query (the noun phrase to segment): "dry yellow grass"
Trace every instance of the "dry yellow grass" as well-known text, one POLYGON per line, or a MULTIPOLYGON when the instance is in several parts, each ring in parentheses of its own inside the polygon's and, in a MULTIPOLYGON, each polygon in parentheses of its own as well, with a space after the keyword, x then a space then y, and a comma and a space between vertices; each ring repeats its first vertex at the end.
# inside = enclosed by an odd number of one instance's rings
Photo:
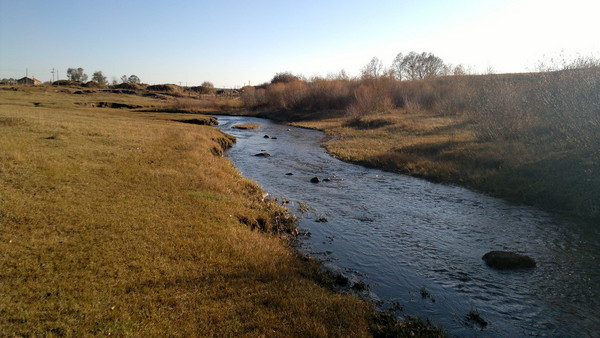
POLYGON ((373 113, 359 120, 350 120, 342 116, 323 120, 296 122, 295 125, 323 130, 329 134, 335 136, 326 142, 325 146, 329 153, 340 159, 373 167, 399 171, 417 176, 441 179, 447 179, 451 176, 457 175, 459 168, 448 163, 437 163, 434 159, 423 156, 422 150, 428 148, 439 152, 439 156, 447 155, 458 150, 464 151, 466 145, 475 141, 475 137, 471 131, 461 127, 461 121, 452 117, 435 115, 423 112, 410 113, 401 110, 385 113, 373 113), (444 168, 436 168, 442 164, 444 168))
POLYGON ((155 99, 106 93, 70 94, 59 88, 27 88, 22 91, 0 90, 0 336, 49 336, 121 335, 148 336, 368 336, 372 306, 352 296, 333 293, 319 286, 308 277, 311 271, 278 236, 253 231, 238 220, 272 219, 279 207, 262 201, 260 188, 244 178, 218 151, 231 140, 213 128, 170 121, 190 116, 137 112, 126 109, 97 108, 76 102, 120 102, 148 107, 162 104, 155 99))
POLYGON ((256 124, 240 124, 232 126, 233 128, 242 129, 260 129, 260 125, 256 124))
MULTIPOLYGON (((596 219, 600 216, 600 194, 598 187, 600 183, 599 156, 597 151, 591 152, 584 147, 564 147, 549 134, 537 133, 536 144, 518 139, 495 138, 482 140, 478 133, 478 123, 456 116, 439 115, 434 112, 397 110, 385 113, 372 113, 357 119, 349 119, 343 116, 295 122, 296 125, 323 130, 333 136, 324 144, 329 153, 340 159, 368 166, 404 173, 437 181, 459 183, 520 203, 533 205, 557 212, 563 212, 587 218, 596 219)), ((535 135, 536 129, 532 127, 527 132, 535 135)))

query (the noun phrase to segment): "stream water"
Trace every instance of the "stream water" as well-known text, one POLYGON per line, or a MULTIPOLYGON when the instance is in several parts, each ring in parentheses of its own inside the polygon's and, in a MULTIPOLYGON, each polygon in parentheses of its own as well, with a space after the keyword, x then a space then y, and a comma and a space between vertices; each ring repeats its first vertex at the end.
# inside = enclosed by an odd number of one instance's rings
POLYGON ((591 337, 600 335, 600 229, 597 225, 559 217, 528 207, 518 206, 456 186, 432 183, 424 180, 345 163, 329 156, 320 145, 324 136, 322 132, 278 124, 268 120, 247 117, 219 116, 219 129, 237 137, 237 144, 226 153, 244 176, 256 181, 274 198, 289 200, 288 209, 300 218, 299 228, 307 233, 301 242, 300 250, 323 260, 326 266, 343 274, 354 281, 361 280, 369 286, 366 292, 383 309, 394 311, 399 315, 419 315, 442 327, 449 336, 508 337, 538 336, 591 337), (501 271, 488 268, 480 257, 490 250, 508 250, 526 254, 536 259, 537 267, 531 270, 501 271), (262 126, 257 130, 239 130, 231 126, 243 123, 253 123, 262 126), (487 322, 486 327, 466 318, 469 313, 476 313, 487 322), (309 181, 314 177, 328 180, 315 184, 309 181), (252 156, 261 152, 269 152, 270 157, 252 156))

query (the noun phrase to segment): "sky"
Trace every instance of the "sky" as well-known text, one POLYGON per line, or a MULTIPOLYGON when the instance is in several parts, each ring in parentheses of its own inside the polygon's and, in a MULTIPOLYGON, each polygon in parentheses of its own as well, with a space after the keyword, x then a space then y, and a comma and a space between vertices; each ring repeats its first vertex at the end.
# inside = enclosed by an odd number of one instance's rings
POLYGON ((596 0, 555 1, 551 0, 456 0, 452 1, 432 0, 296 0, 163 1, 113 0, 0 0, 0 78, 19 78, 28 75, 43 81, 52 80, 52 68, 64 80, 68 68, 82 68, 89 76, 96 71, 102 71, 109 81, 134 74, 147 84, 170 83, 193 86, 209 80, 217 87, 227 88, 261 84, 271 80, 275 74, 283 71, 308 77, 338 73, 342 70, 355 76, 375 56, 388 68, 398 53, 429 52, 454 65, 461 64, 475 73, 493 72, 498 73, 534 71, 539 62, 562 57, 600 57, 600 21, 597 17, 600 5, 596 0))

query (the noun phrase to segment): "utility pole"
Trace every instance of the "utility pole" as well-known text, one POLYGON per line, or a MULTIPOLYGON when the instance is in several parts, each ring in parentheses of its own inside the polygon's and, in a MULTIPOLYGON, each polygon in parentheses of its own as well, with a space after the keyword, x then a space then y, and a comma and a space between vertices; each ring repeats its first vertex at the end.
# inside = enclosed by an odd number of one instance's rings
POLYGON ((54 82, 54 78, 55 70, 53 67, 51 72, 52 74, 52 82, 54 82))

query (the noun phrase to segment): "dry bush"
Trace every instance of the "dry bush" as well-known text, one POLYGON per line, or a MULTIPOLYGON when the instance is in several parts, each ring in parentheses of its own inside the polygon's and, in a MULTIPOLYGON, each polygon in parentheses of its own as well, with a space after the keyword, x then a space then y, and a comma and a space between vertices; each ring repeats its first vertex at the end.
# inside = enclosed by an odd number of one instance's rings
POLYGON ((258 98, 257 100, 256 94, 257 90, 260 90, 252 86, 246 86, 241 89, 241 99, 245 107, 249 108, 253 108, 259 105, 258 98))
POLYGON ((266 92, 266 102, 268 106, 276 110, 286 109, 286 104, 284 92, 286 87, 286 84, 282 82, 278 82, 272 84, 267 87, 266 92))
POLYGON ((410 111, 418 111, 422 109, 432 109, 437 101, 437 93, 434 86, 435 84, 433 81, 425 80, 419 81, 410 81, 396 82, 393 89, 392 94, 394 105, 400 108, 404 108, 410 111))
POLYGON ((355 84, 351 81, 345 80, 328 80, 320 78, 317 78, 309 83, 308 106, 310 110, 342 110, 346 108, 353 99, 353 93, 355 84))
POLYGON ((354 92, 354 96, 355 100, 345 109, 350 118, 354 120, 359 120, 364 116, 370 113, 381 112, 385 112, 391 110, 392 106, 392 100, 383 88, 374 86, 364 85, 360 85, 354 92))
POLYGON ((550 142, 561 148, 594 149, 598 143, 597 131, 600 124, 600 67, 581 70, 569 70, 541 73, 470 77, 466 81, 463 98, 467 101, 454 103, 463 106, 467 113, 467 117, 473 121, 475 130, 482 139, 503 139, 524 140, 531 144, 550 142))
POLYGON ((301 109, 305 108, 305 104, 308 93, 308 87, 305 82, 301 81, 294 81, 286 84, 284 88, 284 93, 285 108, 290 109, 301 109))
POLYGON ((475 87, 473 87, 473 92, 469 100, 469 116, 475 123, 475 130, 481 139, 487 140, 498 139, 518 139, 526 136, 525 129, 530 126, 534 118, 525 106, 526 101, 522 91, 517 88, 514 84, 495 77, 486 77, 475 87))
POLYGON ((529 93, 529 108, 544 124, 545 129, 550 130, 553 136, 559 138, 568 146, 597 152, 600 141, 600 91, 600 67, 570 70, 542 73, 537 88, 529 93))
POLYGON ((472 91, 467 85, 466 77, 462 76, 453 76, 451 77, 444 77, 433 80, 435 90, 436 94, 435 95, 436 99, 433 106, 433 110, 445 116, 460 116, 468 107, 468 98, 472 91))

